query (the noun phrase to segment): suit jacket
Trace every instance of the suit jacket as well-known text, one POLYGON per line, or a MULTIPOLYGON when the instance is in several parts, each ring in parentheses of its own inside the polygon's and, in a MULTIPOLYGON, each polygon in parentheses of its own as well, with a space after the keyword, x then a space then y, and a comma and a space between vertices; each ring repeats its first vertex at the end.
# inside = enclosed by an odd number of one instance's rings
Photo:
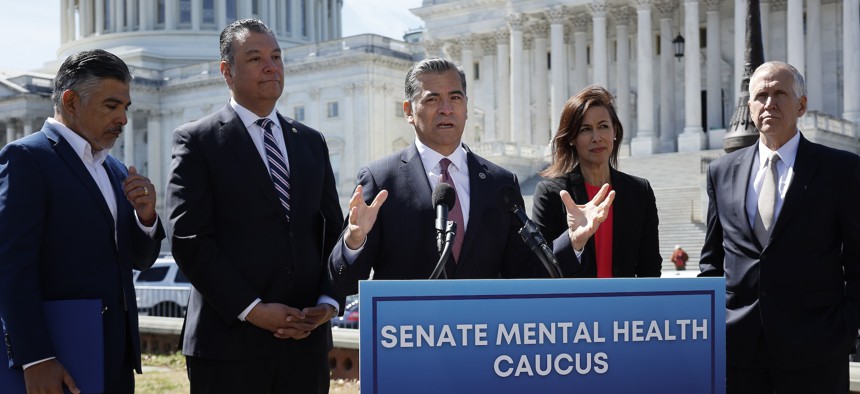
POLYGON ((0 153, 0 314, 7 331, 6 346, 11 366, 17 367, 55 355, 42 312, 41 301, 72 299, 100 299, 103 305, 105 376, 116 376, 124 357, 140 372, 140 349, 136 300, 132 279, 132 269, 143 270, 151 266, 158 256, 164 232, 159 223, 153 240, 139 228, 134 210, 124 195, 123 182, 128 174, 125 165, 110 155, 103 163, 118 202, 116 223, 100 190, 80 158, 58 131, 46 123, 40 131, 5 146, 0 153), (129 345, 134 355, 125 354, 129 345))
MULTIPOLYGON (((348 264, 343 256, 343 239, 337 242, 331 256, 331 273, 333 281, 343 295, 357 293, 357 281, 368 277, 373 268, 373 279, 428 279, 440 257, 436 245, 435 208, 432 204, 432 191, 415 144, 405 149, 371 163, 360 170, 357 181, 363 188, 363 197, 369 203, 383 188, 391 193, 380 210, 375 224, 368 235, 364 248, 352 264, 348 264)), ((548 273, 516 232, 522 225, 498 202, 502 186, 513 186, 519 193, 519 186, 515 175, 466 149, 470 188, 470 206, 468 227, 464 239, 459 261, 455 263, 452 257, 446 264, 447 277, 453 279, 481 279, 494 278, 547 277, 548 273)), ((572 247, 556 251, 558 255, 573 254, 572 247)))
POLYGON ((238 360, 265 355, 283 347, 290 351, 326 352, 331 346, 330 324, 323 324, 308 337, 300 341, 275 339, 271 333, 237 318, 258 297, 264 302, 276 302, 300 309, 316 305, 320 295, 330 293, 325 267, 325 260, 339 233, 343 216, 339 204, 327 146, 321 133, 293 120, 278 115, 286 144, 290 169, 291 211, 289 221, 277 197, 269 172, 241 120, 230 106, 226 105, 219 111, 194 122, 180 126, 174 133, 173 158, 167 191, 167 205, 172 226, 172 250, 176 261, 194 286, 188 306, 183 337, 183 354, 212 359, 238 360))
MULTIPOLYGON (((646 179, 629 175, 610 168, 610 176, 612 187, 616 194, 613 204, 612 261, 612 277, 659 277, 661 273, 662 258, 659 252, 658 229, 658 218, 654 192, 646 179)), ((585 204, 590 200, 586 192, 585 183, 580 167, 576 166, 573 171, 561 177, 542 180, 536 187, 533 203, 533 218, 545 238, 549 240, 561 239, 568 242, 566 216, 566 210, 559 194, 560 190, 567 190, 577 204, 585 204)), ((594 237, 585 246, 581 259, 584 269, 573 275, 577 277, 597 277, 594 237)))
POLYGON ((794 177, 785 195, 783 206, 766 245, 759 244, 748 219, 745 203, 749 179, 755 163, 757 145, 736 151, 713 162, 708 169, 707 189, 709 200, 707 232, 700 263, 701 276, 726 276, 726 307, 727 363, 742 366, 749 364, 761 338, 765 338, 773 360, 783 369, 797 369, 846 357, 857 336, 860 290, 860 159, 856 155, 809 142, 801 135, 794 168, 794 177))

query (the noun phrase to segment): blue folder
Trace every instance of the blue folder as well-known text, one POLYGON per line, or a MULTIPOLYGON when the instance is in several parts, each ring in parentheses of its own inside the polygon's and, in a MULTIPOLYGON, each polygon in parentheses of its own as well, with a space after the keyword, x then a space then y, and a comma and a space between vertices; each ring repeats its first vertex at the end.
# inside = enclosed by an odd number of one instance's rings
MULTIPOLYGON (((102 393, 104 389, 104 354, 103 329, 101 311, 101 300, 64 300, 42 302, 49 333, 58 359, 71 375, 82 393, 102 393)), ((22 368, 10 368, 7 352, 4 347, 0 352, 0 393, 9 394, 26 394, 22 368)), ((2 329, 4 338, 6 329, 2 329)))

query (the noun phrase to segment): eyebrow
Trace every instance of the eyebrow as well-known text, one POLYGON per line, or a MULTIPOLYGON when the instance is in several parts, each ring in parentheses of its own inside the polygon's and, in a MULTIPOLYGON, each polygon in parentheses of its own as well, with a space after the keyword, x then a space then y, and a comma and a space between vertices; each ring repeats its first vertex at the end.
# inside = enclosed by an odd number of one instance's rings
POLYGON ((127 108, 131 106, 131 100, 127 103, 119 99, 111 97, 109 97, 102 101, 106 104, 108 103, 112 103, 120 105, 125 105, 126 107, 127 108))

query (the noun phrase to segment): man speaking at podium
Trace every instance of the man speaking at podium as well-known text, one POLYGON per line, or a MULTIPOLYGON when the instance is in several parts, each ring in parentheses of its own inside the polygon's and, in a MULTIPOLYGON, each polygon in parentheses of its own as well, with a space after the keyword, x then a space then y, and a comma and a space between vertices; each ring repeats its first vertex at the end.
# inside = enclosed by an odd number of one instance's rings
MULTIPOLYGON (((457 224, 452 254, 444 266, 445 277, 461 279, 544 277, 548 273, 517 232, 521 225, 499 200, 504 189, 515 190, 516 199, 521 199, 517 178, 514 174, 473 153, 461 141, 467 117, 466 83, 463 69, 444 59, 432 58, 417 62, 407 73, 403 108, 406 120, 414 127, 416 139, 413 145, 361 168, 357 178, 357 186, 351 199, 345 229, 331 254, 330 265, 333 284, 344 295, 358 292, 357 281, 368 278, 372 268, 374 280, 429 279, 439 259, 434 222, 436 216, 430 196, 440 183, 448 183, 456 192, 456 199, 447 217, 457 224)), ((590 236, 606 215, 613 196, 604 191, 588 204, 578 208, 569 199, 568 218, 570 239, 590 236)), ((571 242, 556 242, 554 251, 564 271, 578 270, 578 263, 571 242)))

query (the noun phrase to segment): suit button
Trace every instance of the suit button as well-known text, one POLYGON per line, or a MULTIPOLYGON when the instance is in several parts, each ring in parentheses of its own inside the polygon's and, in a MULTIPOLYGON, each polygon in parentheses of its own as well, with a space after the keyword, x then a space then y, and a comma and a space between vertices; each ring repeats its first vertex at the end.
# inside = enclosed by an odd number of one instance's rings
POLYGON ((294 235, 292 231, 289 232, 289 237, 292 238, 294 237, 294 235))
POLYGON ((767 293, 766 291, 762 291, 760 294, 760 297, 763 298, 767 298, 767 293))

